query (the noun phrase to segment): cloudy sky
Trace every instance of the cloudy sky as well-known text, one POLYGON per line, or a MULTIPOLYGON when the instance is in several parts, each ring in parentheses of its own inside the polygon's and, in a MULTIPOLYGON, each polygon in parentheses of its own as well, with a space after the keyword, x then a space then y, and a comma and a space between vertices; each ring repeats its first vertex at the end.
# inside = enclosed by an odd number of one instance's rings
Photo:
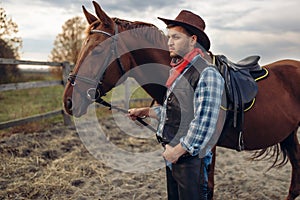
MULTIPOLYGON (((158 16, 171 19, 175 18, 181 9, 188 9, 200 15, 206 22, 206 31, 212 43, 211 50, 216 54, 223 54, 236 61, 246 56, 255 54, 261 56, 261 63, 266 64, 279 59, 290 58, 300 60, 300 0, 215 0, 211 1, 191 0, 165 0, 161 1, 157 0, 146 1, 140 0, 97 0, 110 17, 117 17, 128 20, 139 21, 143 21, 154 24, 163 30, 165 29, 165 25, 161 21, 157 19, 158 16)), ((91 0, 24 0, 20 1, 12 0, 0 0, 0 7, 4 8, 7 14, 19 27, 19 33, 23 40, 23 48, 22 59, 39 60, 43 61, 48 60, 56 36, 62 32, 62 26, 67 20, 76 16, 84 16, 81 9, 82 4, 92 13, 94 12, 91 0)))

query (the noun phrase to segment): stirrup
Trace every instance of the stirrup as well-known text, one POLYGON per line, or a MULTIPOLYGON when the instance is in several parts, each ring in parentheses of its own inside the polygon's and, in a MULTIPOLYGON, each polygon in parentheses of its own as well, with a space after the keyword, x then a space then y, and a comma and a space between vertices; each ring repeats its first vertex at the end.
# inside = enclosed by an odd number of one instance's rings
POLYGON ((237 151, 239 152, 244 150, 246 148, 244 146, 243 133, 241 130, 239 133, 238 144, 237 151))

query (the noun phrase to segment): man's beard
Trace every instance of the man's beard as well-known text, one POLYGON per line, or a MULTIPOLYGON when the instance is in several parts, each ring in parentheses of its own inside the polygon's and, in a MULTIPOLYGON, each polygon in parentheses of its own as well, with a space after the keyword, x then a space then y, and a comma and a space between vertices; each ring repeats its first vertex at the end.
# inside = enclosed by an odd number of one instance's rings
POLYGON ((182 59, 182 56, 181 56, 174 52, 170 52, 170 57, 176 59, 182 59))

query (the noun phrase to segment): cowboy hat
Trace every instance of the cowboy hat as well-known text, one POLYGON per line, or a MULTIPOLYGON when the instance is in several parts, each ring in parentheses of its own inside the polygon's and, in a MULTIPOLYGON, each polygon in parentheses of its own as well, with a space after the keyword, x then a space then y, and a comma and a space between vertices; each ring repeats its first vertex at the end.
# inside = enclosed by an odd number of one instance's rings
POLYGON ((187 29, 188 31, 197 36, 197 40, 204 48, 204 49, 208 51, 210 47, 210 41, 208 37, 204 31, 205 29, 205 23, 203 19, 199 16, 191 12, 186 10, 182 10, 179 14, 175 19, 176 20, 167 19, 159 17, 157 18, 163 21, 167 26, 170 25, 178 25, 183 27, 187 29))

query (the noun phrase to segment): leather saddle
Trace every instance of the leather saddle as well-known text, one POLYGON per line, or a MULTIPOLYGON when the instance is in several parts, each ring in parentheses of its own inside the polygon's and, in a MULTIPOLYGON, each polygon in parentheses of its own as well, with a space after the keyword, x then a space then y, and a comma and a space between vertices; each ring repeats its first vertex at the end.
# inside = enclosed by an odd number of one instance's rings
MULTIPOLYGON (((244 104, 248 103, 254 99, 258 91, 258 87, 256 82, 252 76, 250 72, 256 71, 260 71, 262 69, 258 62, 260 58, 259 56, 251 56, 243 59, 236 63, 233 62, 223 55, 215 55, 215 64, 217 68, 223 77, 225 81, 225 87, 228 103, 228 110, 233 112, 233 127, 238 129, 241 138, 242 137, 244 118, 244 104)), ((244 145, 238 145, 241 147, 237 150, 242 150, 244 145)), ((243 141, 239 141, 240 144, 243 141)))
POLYGON ((234 63, 229 60, 224 56, 222 54, 222 58, 229 66, 229 67, 235 70, 243 70, 248 69, 250 71, 260 71, 262 69, 258 62, 260 58, 260 56, 250 56, 245 58, 241 60, 236 63, 234 63))

